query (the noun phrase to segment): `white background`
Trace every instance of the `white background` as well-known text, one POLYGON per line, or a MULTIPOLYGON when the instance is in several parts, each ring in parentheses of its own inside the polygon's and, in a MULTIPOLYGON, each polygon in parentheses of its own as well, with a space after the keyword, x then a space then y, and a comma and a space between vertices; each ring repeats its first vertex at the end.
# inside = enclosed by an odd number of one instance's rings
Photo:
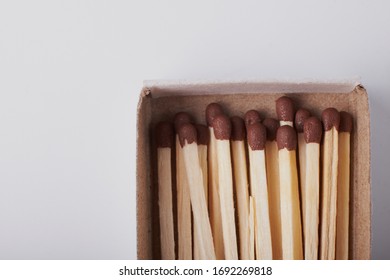
POLYGON ((390 119, 390 2, 386 1, 103 1, 0 1, 0 259, 131 259, 136 257, 135 206, 135 110, 142 81, 148 79, 192 79, 333 80, 360 78, 369 93, 370 99, 372 138, 372 183, 373 227, 372 258, 390 258, 390 221, 390 179, 389 123, 390 119))

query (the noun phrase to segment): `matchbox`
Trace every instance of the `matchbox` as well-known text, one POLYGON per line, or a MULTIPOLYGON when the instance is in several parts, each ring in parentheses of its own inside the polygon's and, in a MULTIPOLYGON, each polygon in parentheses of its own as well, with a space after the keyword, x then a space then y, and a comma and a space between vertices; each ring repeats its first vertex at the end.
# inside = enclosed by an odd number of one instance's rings
POLYGON ((137 259, 161 259, 160 245, 156 161, 156 146, 153 129, 159 121, 172 120, 176 113, 182 111, 190 113, 197 123, 206 124, 205 113, 207 105, 213 102, 217 102, 222 105, 229 116, 237 115, 242 116, 250 109, 254 109, 260 112, 262 118, 269 117, 276 117, 275 106, 275 100, 284 95, 291 97, 298 108, 302 107, 307 108, 317 117, 321 117, 321 112, 328 107, 333 107, 340 111, 347 111, 353 116, 353 130, 351 136, 350 214, 349 259, 370 259, 371 249, 371 215, 370 150, 370 118, 367 92, 363 86, 357 83, 272 83, 250 82, 200 83, 146 82, 139 97, 137 120, 137 187, 137 259))

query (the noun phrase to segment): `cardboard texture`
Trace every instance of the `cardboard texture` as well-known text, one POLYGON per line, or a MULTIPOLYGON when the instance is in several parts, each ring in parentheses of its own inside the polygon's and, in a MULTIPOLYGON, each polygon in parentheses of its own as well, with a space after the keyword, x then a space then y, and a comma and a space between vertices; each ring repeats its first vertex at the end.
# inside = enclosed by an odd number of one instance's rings
POLYGON ((331 107, 351 113, 354 121, 354 126, 351 138, 351 171, 350 246, 349 259, 370 259, 371 249, 370 148, 370 119, 367 93, 362 85, 350 83, 260 83, 256 82, 214 83, 181 83, 145 82, 145 86, 141 92, 138 107, 137 128, 137 259, 160 259, 159 229, 156 172, 156 148, 153 139, 153 129, 158 122, 164 120, 172 120, 176 112, 183 111, 190 113, 194 118, 196 122, 205 124, 205 110, 207 105, 212 102, 217 102, 221 104, 229 116, 243 116, 248 109, 257 109, 261 114, 262 118, 269 117, 276 117, 275 106, 275 100, 285 94, 294 99, 297 108, 306 107, 319 118, 323 109, 331 107))

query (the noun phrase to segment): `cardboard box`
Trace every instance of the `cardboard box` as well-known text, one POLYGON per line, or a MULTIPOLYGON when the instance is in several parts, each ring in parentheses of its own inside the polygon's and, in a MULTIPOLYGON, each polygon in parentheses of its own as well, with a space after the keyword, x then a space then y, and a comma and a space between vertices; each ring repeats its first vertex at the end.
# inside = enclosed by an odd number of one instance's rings
POLYGON ((165 120, 172 120, 174 114, 180 111, 185 111, 191 114, 197 122, 205 124, 205 110, 207 105, 212 102, 219 102, 230 116, 236 115, 243 116, 248 109, 257 109, 263 117, 276 117, 275 108, 275 100, 279 97, 286 94, 295 100, 297 107, 306 107, 319 117, 322 110, 328 107, 333 107, 350 112, 354 119, 354 129, 352 134, 351 163, 351 193, 350 230, 350 259, 370 259, 371 241, 370 160, 370 119, 367 93, 362 85, 355 83, 270 83, 248 82, 222 83, 180 83, 146 82, 141 92, 138 106, 137 135, 137 259, 160 259, 159 229, 156 176, 156 150, 153 139, 153 128, 158 121, 165 120))

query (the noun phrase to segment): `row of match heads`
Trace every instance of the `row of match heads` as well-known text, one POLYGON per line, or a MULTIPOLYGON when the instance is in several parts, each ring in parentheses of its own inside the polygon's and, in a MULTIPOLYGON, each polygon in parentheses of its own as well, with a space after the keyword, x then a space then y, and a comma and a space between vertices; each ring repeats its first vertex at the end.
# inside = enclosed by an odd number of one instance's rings
MULTIPOLYGON (((221 105, 217 103, 210 103, 206 108, 206 117, 207 125, 213 129, 216 140, 221 140, 244 141, 246 136, 249 147, 253 150, 264 150, 266 141, 277 141, 279 149, 287 148, 289 150, 295 150, 297 145, 297 133, 304 133, 304 138, 307 143, 321 143, 323 131, 327 131, 333 128, 341 132, 351 132, 353 125, 352 115, 344 111, 339 112, 336 108, 328 108, 323 111, 321 115, 321 120, 311 114, 309 110, 302 108, 295 111, 294 101, 285 95, 276 100, 276 113, 279 120, 271 118, 265 118, 262 122, 259 112, 255 110, 250 110, 245 113, 244 118, 237 116, 229 117, 225 114, 221 105), (295 125, 295 129, 290 125, 284 125, 280 126, 280 122, 290 123, 295 125)), ((196 143, 199 145, 207 145, 209 140, 209 130, 206 125, 198 124, 194 124, 191 115, 185 112, 179 112, 174 116, 173 124, 169 122, 161 122, 157 125, 156 132, 157 147, 172 147, 174 142, 174 134, 178 134, 181 145, 196 143)))

